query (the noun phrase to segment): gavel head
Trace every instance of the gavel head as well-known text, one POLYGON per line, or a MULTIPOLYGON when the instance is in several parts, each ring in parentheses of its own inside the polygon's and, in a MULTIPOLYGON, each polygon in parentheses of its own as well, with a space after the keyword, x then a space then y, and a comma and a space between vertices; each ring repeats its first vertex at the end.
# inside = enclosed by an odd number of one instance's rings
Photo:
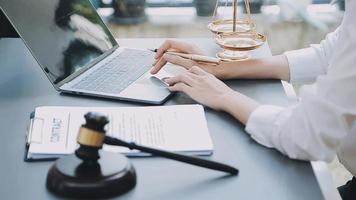
POLYGON ((86 123, 80 127, 77 143, 81 146, 75 152, 76 156, 84 161, 89 162, 96 162, 100 157, 98 152, 103 146, 106 134, 105 127, 109 122, 108 117, 104 116, 97 113, 89 112, 85 116, 86 123))

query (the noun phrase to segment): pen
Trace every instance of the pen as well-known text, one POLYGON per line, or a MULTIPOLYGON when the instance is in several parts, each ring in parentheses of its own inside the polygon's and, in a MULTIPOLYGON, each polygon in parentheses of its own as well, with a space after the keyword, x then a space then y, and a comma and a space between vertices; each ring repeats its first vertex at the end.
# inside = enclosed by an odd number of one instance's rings
MULTIPOLYGON (((168 51, 164 53, 177 56, 199 62, 211 63, 214 64, 219 64, 222 60, 219 58, 212 57, 200 55, 192 54, 179 53, 179 52, 168 51)), ((159 50, 157 49, 148 49, 153 52, 157 52, 159 50)))
POLYGON ((110 145, 114 145, 126 147, 130 149, 134 149, 139 150, 143 152, 149 153, 153 155, 159 156, 171 159, 201 167, 228 173, 232 175, 237 175, 239 171, 239 170, 233 167, 220 163, 195 157, 189 156, 184 155, 170 152, 151 148, 135 144, 136 143, 130 142, 130 143, 119 139, 107 136, 106 135, 104 142, 106 144, 110 145))

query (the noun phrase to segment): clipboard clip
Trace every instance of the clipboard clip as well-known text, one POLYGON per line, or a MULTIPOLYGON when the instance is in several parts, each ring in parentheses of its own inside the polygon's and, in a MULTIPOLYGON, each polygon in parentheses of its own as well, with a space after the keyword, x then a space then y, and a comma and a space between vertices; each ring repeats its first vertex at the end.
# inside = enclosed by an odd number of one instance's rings
POLYGON ((30 119, 30 123, 28 127, 26 141, 26 146, 28 146, 32 143, 42 143, 43 133, 44 119, 42 118, 34 117, 34 113, 31 113, 30 119))

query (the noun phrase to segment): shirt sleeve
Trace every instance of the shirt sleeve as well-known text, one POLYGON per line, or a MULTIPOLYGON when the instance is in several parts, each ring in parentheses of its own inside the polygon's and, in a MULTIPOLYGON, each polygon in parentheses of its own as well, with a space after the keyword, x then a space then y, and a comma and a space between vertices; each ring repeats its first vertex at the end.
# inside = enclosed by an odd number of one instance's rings
POLYGON ((290 83, 310 83, 315 81, 317 76, 322 75, 327 73, 330 62, 331 55, 333 55, 334 47, 339 37, 339 28, 332 33, 328 34, 325 40, 323 40, 320 44, 312 45, 308 48, 298 50, 290 51, 284 53, 288 59, 290 71, 290 83))
POLYGON ((286 108, 268 105, 264 105, 259 107, 253 112, 248 121, 246 126, 246 130, 251 136, 255 140, 259 143, 267 147, 274 148, 293 159, 310 160, 319 160, 330 161, 336 156, 336 150, 340 144, 340 142, 345 135, 344 126, 344 122, 342 122, 342 112, 333 105, 314 96, 304 100, 295 106, 286 108))
POLYGON ((346 136, 354 134, 356 125, 356 94, 355 90, 356 82, 356 48, 356 38, 354 35, 354 26, 348 26, 341 33, 341 41, 346 41, 348 42, 337 44, 334 48, 338 49, 334 53, 333 57, 330 61, 330 68, 326 74, 319 76, 314 84, 303 86, 300 90, 300 100, 297 105, 286 107, 282 107, 267 105, 263 105, 257 108, 251 115, 246 125, 246 131, 259 143, 268 147, 275 148, 292 159, 311 160, 319 160, 330 161, 334 158, 346 136))

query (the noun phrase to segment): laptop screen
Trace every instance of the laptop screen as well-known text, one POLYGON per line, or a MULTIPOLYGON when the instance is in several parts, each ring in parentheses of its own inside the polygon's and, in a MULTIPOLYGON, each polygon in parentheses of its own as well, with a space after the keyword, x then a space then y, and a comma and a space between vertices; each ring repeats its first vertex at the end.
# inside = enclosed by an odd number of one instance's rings
POLYGON ((47 74, 52 83, 56 84, 87 65, 94 60, 117 45, 116 41, 91 4, 90 0, 0 0, 0 6, 13 24, 31 51, 33 55, 47 74))

